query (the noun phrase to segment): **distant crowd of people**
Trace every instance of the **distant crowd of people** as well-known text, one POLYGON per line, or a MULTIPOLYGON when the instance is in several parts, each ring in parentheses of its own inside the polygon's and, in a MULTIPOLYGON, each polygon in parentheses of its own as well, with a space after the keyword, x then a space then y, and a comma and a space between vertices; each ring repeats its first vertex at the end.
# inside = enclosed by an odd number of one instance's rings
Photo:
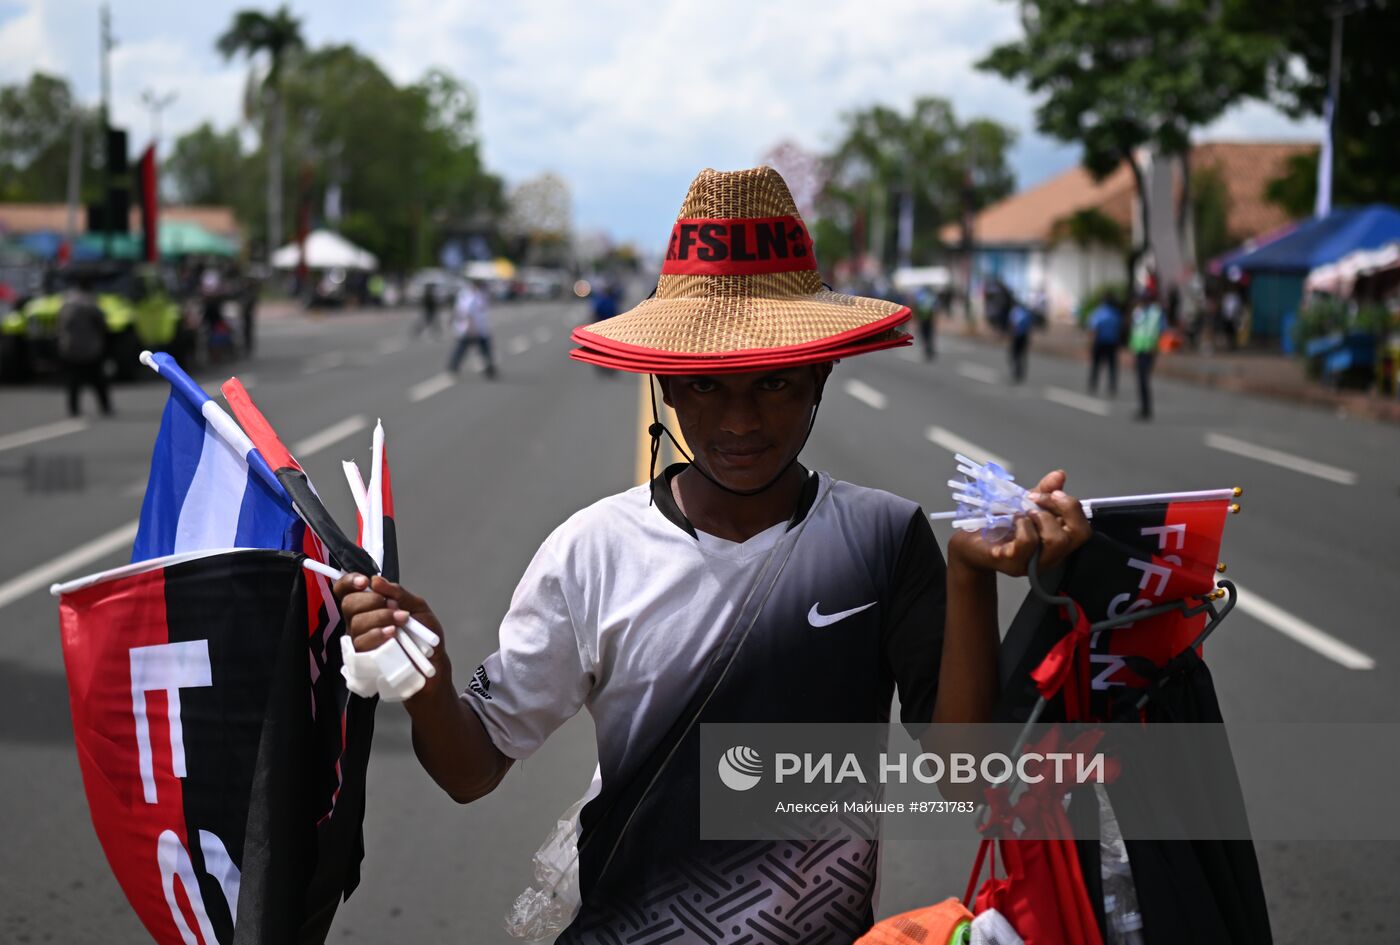
MULTIPOLYGON (((1110 294, 1104 296, 1088 315, 1085 325, 1090 338, 1088 390, 1091 395, 1098 395, 1101 376, 1106 375, 1108 395, 1117 396, 1119 353, 1125 344, 1132 356, 1136 376, 1139 402, 1136 420, 1150 420, 1153 416, 1152 373, 1167 318, 1159 301, 1156 286, 1150 283, 1135 293, 1131 300, 1110 294)), ((985 293, 985 305, 988 322, 1006 334, 1008 341, 1009 376, 1013 384, 1023 383, 1026 377, 1032 332, 1036 325, 1045 322, 1044 299, 1035 297, 1020 300, 1002 283, 993 279, 985 293)))

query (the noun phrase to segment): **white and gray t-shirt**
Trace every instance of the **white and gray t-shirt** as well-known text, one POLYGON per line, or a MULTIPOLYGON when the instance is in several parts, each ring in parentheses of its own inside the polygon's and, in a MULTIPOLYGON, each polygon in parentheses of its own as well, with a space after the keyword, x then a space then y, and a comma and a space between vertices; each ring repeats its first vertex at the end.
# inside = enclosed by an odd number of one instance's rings
POLYGON ((580 819, 582 910, 560 942, 850 942, 871 924, 878 852, 869 840, 736 843, 698 840, 695 752, 669 752, 683 720, 738 722, 887 722, 897 686, 905 722, 930 720, 936 693, 944 624, 944 561, 923 513, 914 502, 812 473, 795 516, 739 544, 696 532, 674 503, 668 482, 684 466, 672 466, 650 484, 602 500, 572 516, 546 539, 522 578, 500 630, 500 647, 477 669, 464 694, 500 751, 515 759, 527 758, 561 724, 585 706, 595 719, 600 765, 580 819), (718 688, 710 694, 705 672, 723 646, 768 555, 780 544, 784 569, 718 688))

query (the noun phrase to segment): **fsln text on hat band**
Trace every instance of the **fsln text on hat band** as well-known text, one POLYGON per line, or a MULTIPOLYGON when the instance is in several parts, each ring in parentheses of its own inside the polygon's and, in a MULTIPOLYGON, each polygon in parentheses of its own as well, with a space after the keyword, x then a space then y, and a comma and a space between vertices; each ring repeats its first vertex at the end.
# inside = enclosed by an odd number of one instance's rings
POLYGON ((812 239, 801 219, 794 215, 759 218, 681 218, 675 222, 661 273, 665 275, 754 275, 817 270, 812 239))

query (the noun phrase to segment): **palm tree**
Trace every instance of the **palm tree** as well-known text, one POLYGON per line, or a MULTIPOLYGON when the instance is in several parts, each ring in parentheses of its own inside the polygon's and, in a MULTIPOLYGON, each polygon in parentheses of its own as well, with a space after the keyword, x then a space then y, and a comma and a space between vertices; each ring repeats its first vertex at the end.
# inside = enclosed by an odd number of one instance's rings
POLYGON ((241 10, 236 13, 229 27, 216 41, 216 49, 228 60, 241 53, 251 60, 265 54, 267 58, 267 71, 262 81, 263 119, 262 142, 267 155, 267 251, 269 255, 281 244, 282 204, 282 166, 285 117, 281 93, 283 71, 289 56, 305 48, 300 22, 285 5, 271 15, 255 10, 241 10))

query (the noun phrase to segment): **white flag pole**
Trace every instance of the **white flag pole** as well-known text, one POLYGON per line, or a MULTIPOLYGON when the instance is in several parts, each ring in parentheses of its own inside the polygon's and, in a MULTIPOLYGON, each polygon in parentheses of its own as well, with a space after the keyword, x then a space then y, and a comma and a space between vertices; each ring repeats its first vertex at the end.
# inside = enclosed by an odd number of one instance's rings
POLYGON ((366 520, 364 548, 381 568, 383 564, 384 552, 383 514, 383 459, 384 433, 381 421, 377 420, 372 436, 372 452, 370 478, 367 497, 369 514, 366 520))
MULTIPOLYGON (((1182 502, 1215 501, 1242 496, 1242 487, 1225 488, 1221 489, 1118 496, 1087 499, 1081 501, 1086 517, 1092 519, 1095 508, 1110 508, 1157 502, 1182 502)), ((984 527, 987 522, 982 517, 963 518, 964 513, 959 511, 932 512, 928 517, 932 521, 952 521, 955 527, 969 529, 984 527)))

